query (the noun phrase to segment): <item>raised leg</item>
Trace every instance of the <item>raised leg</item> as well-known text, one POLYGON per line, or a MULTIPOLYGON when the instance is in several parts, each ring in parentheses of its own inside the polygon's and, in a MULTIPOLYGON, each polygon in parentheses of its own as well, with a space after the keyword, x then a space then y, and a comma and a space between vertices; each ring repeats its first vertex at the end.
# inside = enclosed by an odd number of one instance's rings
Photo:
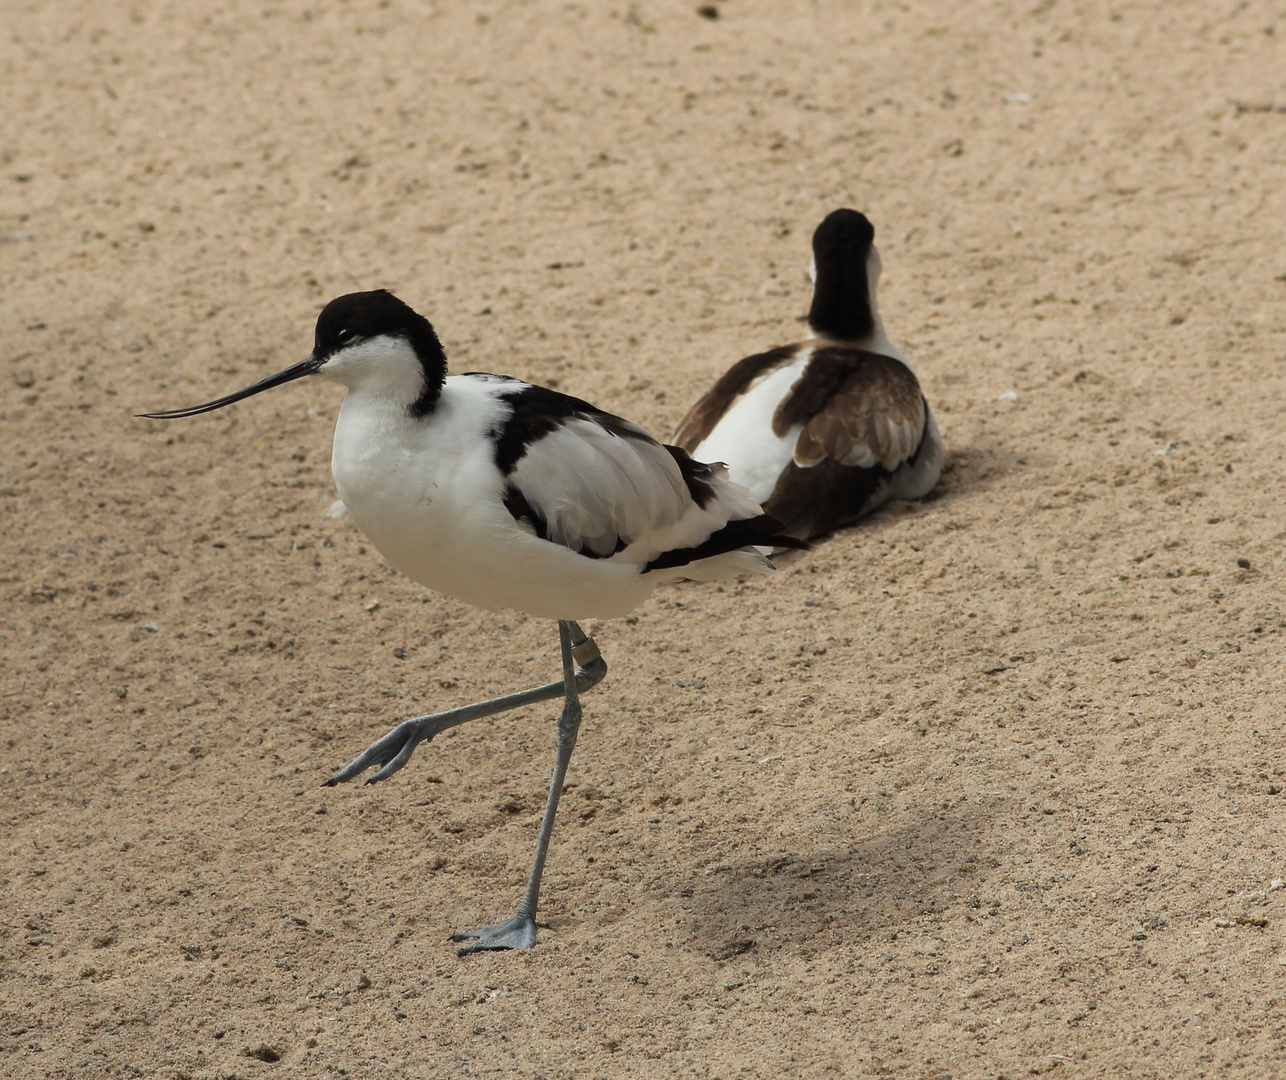
POLYGON ((537 938, 535 922, 542 877, 555 818, 567 770, 576 741, 581 720, 581 708, 576 680, 573 675, 573 649, 571 633, 575 623, 559 622, 564 677, 563 683, 566 688, 564 710, 558 721, 558 742, 554 771, 541 824, 527 886, 514 917, 507 922, 452 935, 451 940, 472 942, 458 950, 460 956, 479 951, 497 949, 525 949, 534 946, 537 938))
POLYGON ((441 713, 430 714, 405 721, 373 744, 341 770, 324 782, 324 786, 333 786, 353 779, 370 767, 382 766, 366 783, 374 783, 387 779, 403 767, 421 742, 428 741, 441 732, 469 721, 566 695, 566 685, 572 685, 577 692, 584 692, 596 685, 606 674, 607 668, 593 639, 584 633, 577 623, 569 621, 565 625, 571 641, 571 654, 577 668, 570 684, 563 680, 441 713))

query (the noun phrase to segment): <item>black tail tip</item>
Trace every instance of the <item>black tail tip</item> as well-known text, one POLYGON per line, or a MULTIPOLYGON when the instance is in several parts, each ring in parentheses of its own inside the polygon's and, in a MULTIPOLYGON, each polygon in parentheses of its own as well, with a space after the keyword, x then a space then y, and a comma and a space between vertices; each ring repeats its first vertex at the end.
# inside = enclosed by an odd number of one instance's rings
POLYGON ((764 513, 756 520, 760 527, 772 534, 761 541, 755 541, 758 546, 771 545, 778 549, 809 550, 811 546, 807 540, 787 535, 782 532, 785 527, 785 522, 770 513, 764 513))
POLYGON ((785 535, 775 535, 769 538, 767 542, 777 548, 804 551, 811 550, 811 543, 807 540, 785 535))

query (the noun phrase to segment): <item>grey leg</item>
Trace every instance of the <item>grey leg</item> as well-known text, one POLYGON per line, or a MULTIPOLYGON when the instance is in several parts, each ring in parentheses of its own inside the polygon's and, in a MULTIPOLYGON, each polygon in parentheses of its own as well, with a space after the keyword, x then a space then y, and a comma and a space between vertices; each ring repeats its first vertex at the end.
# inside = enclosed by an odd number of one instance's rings
POLYGON ((576 680, 573 675, 572 623, 559 621, 564 676, 563 683, 566 689, 564 710, 558 721, 558 739, 555 766, 526 889, 514 917, 507 922, 452 935, 451 940, 472 942, 457 951, 460 956, 483 950, 519 948, 524 949, 534 946, 537 938, 535 920, 542 877, 555 818, 567 770, 576 741, 581 720, 581 708, 576 680))
POLYGON ((392 730, 325 782, 323 786, 332 786, 351 780, 372 766, 382 766, 367 782, 374 783, 387 779, 403 767, 421 742, 428 741, 441 732, 469 721, 566 695, 565 686, 572 685, 577 692, 585 692, 602 680, 608 670, 595 642, 574 621, 564 624, 570 636, 572 657, 576 665, 574 678, 565 671, 565 677, 573 681, 569 684, 564 680, 441 713, 427 715, 407 720, 392 730))

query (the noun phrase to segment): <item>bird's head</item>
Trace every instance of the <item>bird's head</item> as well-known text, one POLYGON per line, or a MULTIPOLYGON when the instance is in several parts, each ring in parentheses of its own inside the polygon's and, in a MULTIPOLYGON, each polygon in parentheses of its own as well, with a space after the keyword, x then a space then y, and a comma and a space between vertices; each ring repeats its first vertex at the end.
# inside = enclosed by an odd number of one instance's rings
POLYGON ((429 321, 385 289, 344 295, 329 302, 317 319, 313 352, 297 364, 222 398, 196 406, 141 415, 148 418, 169 419, 191 416, 221 408, 269 389, 312 374, 341 383, 348 388, 420 414, 431 410, 445 380, 447 359, 429 321))

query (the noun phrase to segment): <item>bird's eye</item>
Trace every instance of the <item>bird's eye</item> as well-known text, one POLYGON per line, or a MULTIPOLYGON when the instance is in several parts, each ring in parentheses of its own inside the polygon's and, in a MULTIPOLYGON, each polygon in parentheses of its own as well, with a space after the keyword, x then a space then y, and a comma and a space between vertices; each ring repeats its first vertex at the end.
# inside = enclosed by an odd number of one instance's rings
POLYGON ((337 339, 340 341, 345 341, 352 338, 354 335, 354 331, 348 328, 340 330, 337 334, 337 339))

